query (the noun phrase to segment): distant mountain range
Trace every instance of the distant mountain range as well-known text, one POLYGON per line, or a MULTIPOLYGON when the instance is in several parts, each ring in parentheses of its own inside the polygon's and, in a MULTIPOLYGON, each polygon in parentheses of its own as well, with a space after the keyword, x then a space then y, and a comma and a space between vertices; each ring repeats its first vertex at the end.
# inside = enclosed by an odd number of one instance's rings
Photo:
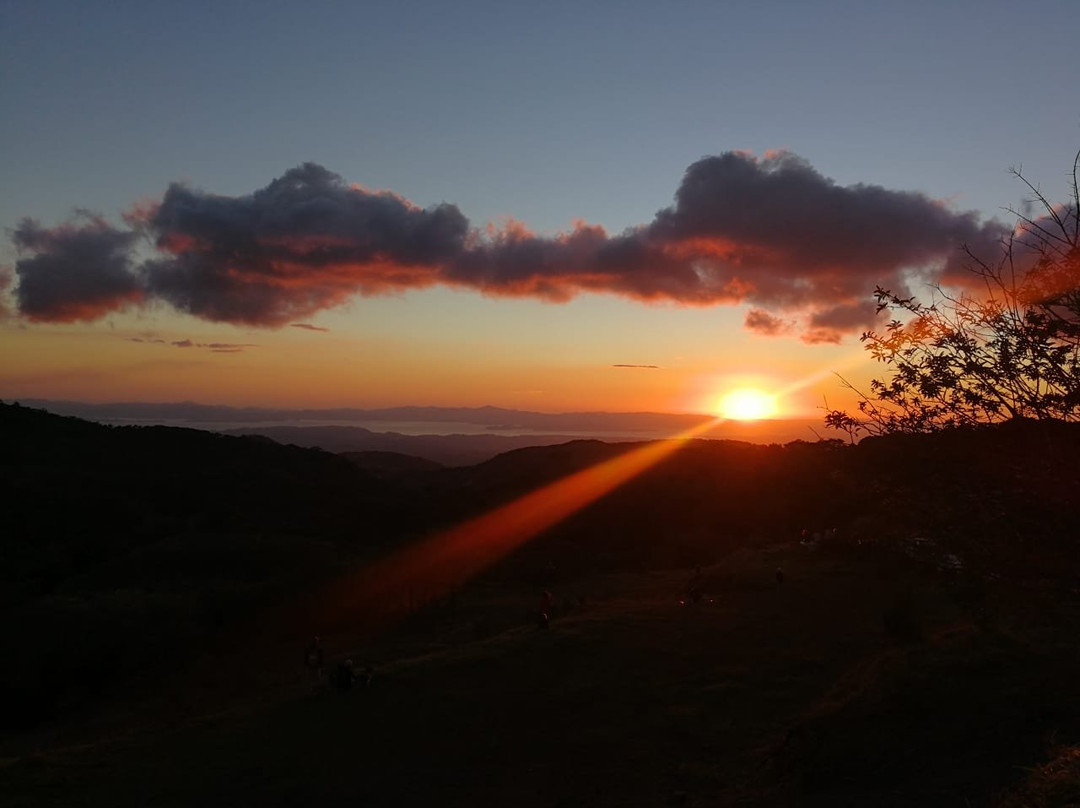
POLYGON ((295 409, 208 405, 191 402, 163 403, 130 402, 92 403, 38 399, 19 399, 18 403, 56 413, 94 420, 153 421, 186 421, 192 424, 225 422, 242 423, 291 422, 338 422, 342 424, 370 422, 404 422, 472 424, 495 430, 594 432, 650 432, 675 433, 710 419, 708 415, 641 412, 600 412, 544 413, 492 407, 433 407, 411 406, 369 409, 355 408, 295 409))
MULTIPOLYGON (((397 452, 452 466, 476 464, 505 451, 529 446, 550 445, 582 438, 597 438, 609 441, 647 440, 673 436, 713 419, 709 415, 681 413, 607 412, 545 413, 491 407, 423 407, 299 409, 219 406, 189 402, 171 403, 118 402, 101 404, 22 398, 19 403, 58 414, 113 424, 186 426, 229 434, 261 434, 279 442, 335 452, 397 452)), ((700 437, 763 443, 784 443, 799 439, 810 440, 829 436, 818 419, 778 419, 753 422, 719 421, 700 437)))
POLYGON ((483 462, 501 453, 521 448, 565 443, 579 438, 565 435, 434 434, 420 435, 407 435, 394 432, 379 433, 361 427, 339 426, 315 426, 309 427, 267 426, 228 430, 225 434, 241 436, 260 435, 282 444, 321 449, 330 452, 347 454, 364 453, 391 453, 429 461, 446 466, 466 466, 483 462))

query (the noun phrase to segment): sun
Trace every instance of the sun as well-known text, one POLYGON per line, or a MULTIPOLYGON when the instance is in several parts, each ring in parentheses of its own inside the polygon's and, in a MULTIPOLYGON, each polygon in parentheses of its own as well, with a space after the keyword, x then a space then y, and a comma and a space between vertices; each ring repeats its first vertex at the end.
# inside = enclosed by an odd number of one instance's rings
POLYGON ((774 396, 754 388, 739 388, 725 395, 721 400, 718 407, 718 414, 725 418, 735 420, 756 420, 769 417, 777 411, 777 405, 774 396))

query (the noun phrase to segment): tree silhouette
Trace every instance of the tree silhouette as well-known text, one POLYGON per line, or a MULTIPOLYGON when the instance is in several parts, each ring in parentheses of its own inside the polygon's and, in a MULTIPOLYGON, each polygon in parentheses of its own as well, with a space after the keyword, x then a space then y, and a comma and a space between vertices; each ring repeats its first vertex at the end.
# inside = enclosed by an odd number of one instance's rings
POLYGON ((960 291, 937 285, 929 305, 880 287, 875 290, 878 312, 889 311, 895 315, 882 332, 867 331, 860 339, 875 360, 888 366, 888 376, 872 380, 867 394, 840 380, 860 396, 857 415, 843 410, 826 410, 826 426, 846 432, 853 441, 859 434, 922 433, 953 427, 986 424, 1016 418, 1080 420, 1080 189, 1078 183, 1080 152, 1072 164, 1070 201, 1056 206, 1016 168, 1012 172, 1031 192, 1035 214, 1008 209, 1017 219, 1012 233, 1002 240, 999 260, 988 261, 965 245, 969 278, 960 291))

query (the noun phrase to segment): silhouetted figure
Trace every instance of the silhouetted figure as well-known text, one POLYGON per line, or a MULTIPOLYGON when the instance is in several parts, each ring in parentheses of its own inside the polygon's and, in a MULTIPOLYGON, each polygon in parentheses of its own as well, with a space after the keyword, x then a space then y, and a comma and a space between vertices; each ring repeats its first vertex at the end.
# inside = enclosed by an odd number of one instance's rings
POLYGON ((549 627, 550 617, 552 613, 553 603, 553 599, 552 595, 549 591, 545 590, 542 594, 538 612, 537 624, 539 628, 545 629, 549 627))
POLYGON ((324 656, 320 638, 321 637, 315 636, 305 652, 305 666, 316 683, 321 683, 324 660, 324 656))
POLYGON ((775 579, 778 586, 783 585, 785 576, 781 567, 777 567, 775 574, 775 579))

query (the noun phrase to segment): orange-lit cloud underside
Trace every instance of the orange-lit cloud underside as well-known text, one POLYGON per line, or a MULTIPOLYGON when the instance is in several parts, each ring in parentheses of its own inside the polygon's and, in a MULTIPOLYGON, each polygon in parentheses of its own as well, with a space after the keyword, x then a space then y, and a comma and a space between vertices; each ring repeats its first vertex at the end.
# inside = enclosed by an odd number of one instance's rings
POLYGON ((230 197, 210 194, 174 182, 158 202, 140 204, 127 215, 124 229, 87 214, 51 229, 26 218, 12 234, 21 258, 16 262, 18 314, 37 321, 94 320, 138 303, 149 306, 161 303, 208 321, 276 328, 341 304, 354 295, 372 295, 438 285, 500 297, 529 297, 563 303, 583 293, 606 293, 641 301, 664 301, 690 306, 753 304, 758 312, 750 323, 758 332, 777 334, 793 319, 806 319, 808 341, 833 341, 874 324, 876 311, 866 298, 874 284, 904 292, 910 271, 953 272, 958 244, 969 244, 977 254, 994 255, 1006 230, 995 220, 980 225, 975 214, 954 212, 926 196, 868 185, 838 186, 795 155, 777 151, 760 160, 747 153, 729 153, 701 159, 688 167, 671 206, 660 209, 652 220, 612 236, 602 226, 576 221, 571 231, 544 237, 512 218, 501 226, 475 227, 457 206, 446 203, 423 209, 397 194, 347 185, 341 177, 312 162, 295 167, 251 194, 230 197), (146 236, 153 240, 157 255, 142 259, 146 236))
POLYGON ((346 620, 369 629, 378 629, 407 606, 440 597, 457 587, 520 546, 635 477, 713 426, 715 422, 707 421, 671 439, 648 444, 544 486, 509 503, 396 552, 336 583, 322 600, 320 618, 332 622, 346 620))

